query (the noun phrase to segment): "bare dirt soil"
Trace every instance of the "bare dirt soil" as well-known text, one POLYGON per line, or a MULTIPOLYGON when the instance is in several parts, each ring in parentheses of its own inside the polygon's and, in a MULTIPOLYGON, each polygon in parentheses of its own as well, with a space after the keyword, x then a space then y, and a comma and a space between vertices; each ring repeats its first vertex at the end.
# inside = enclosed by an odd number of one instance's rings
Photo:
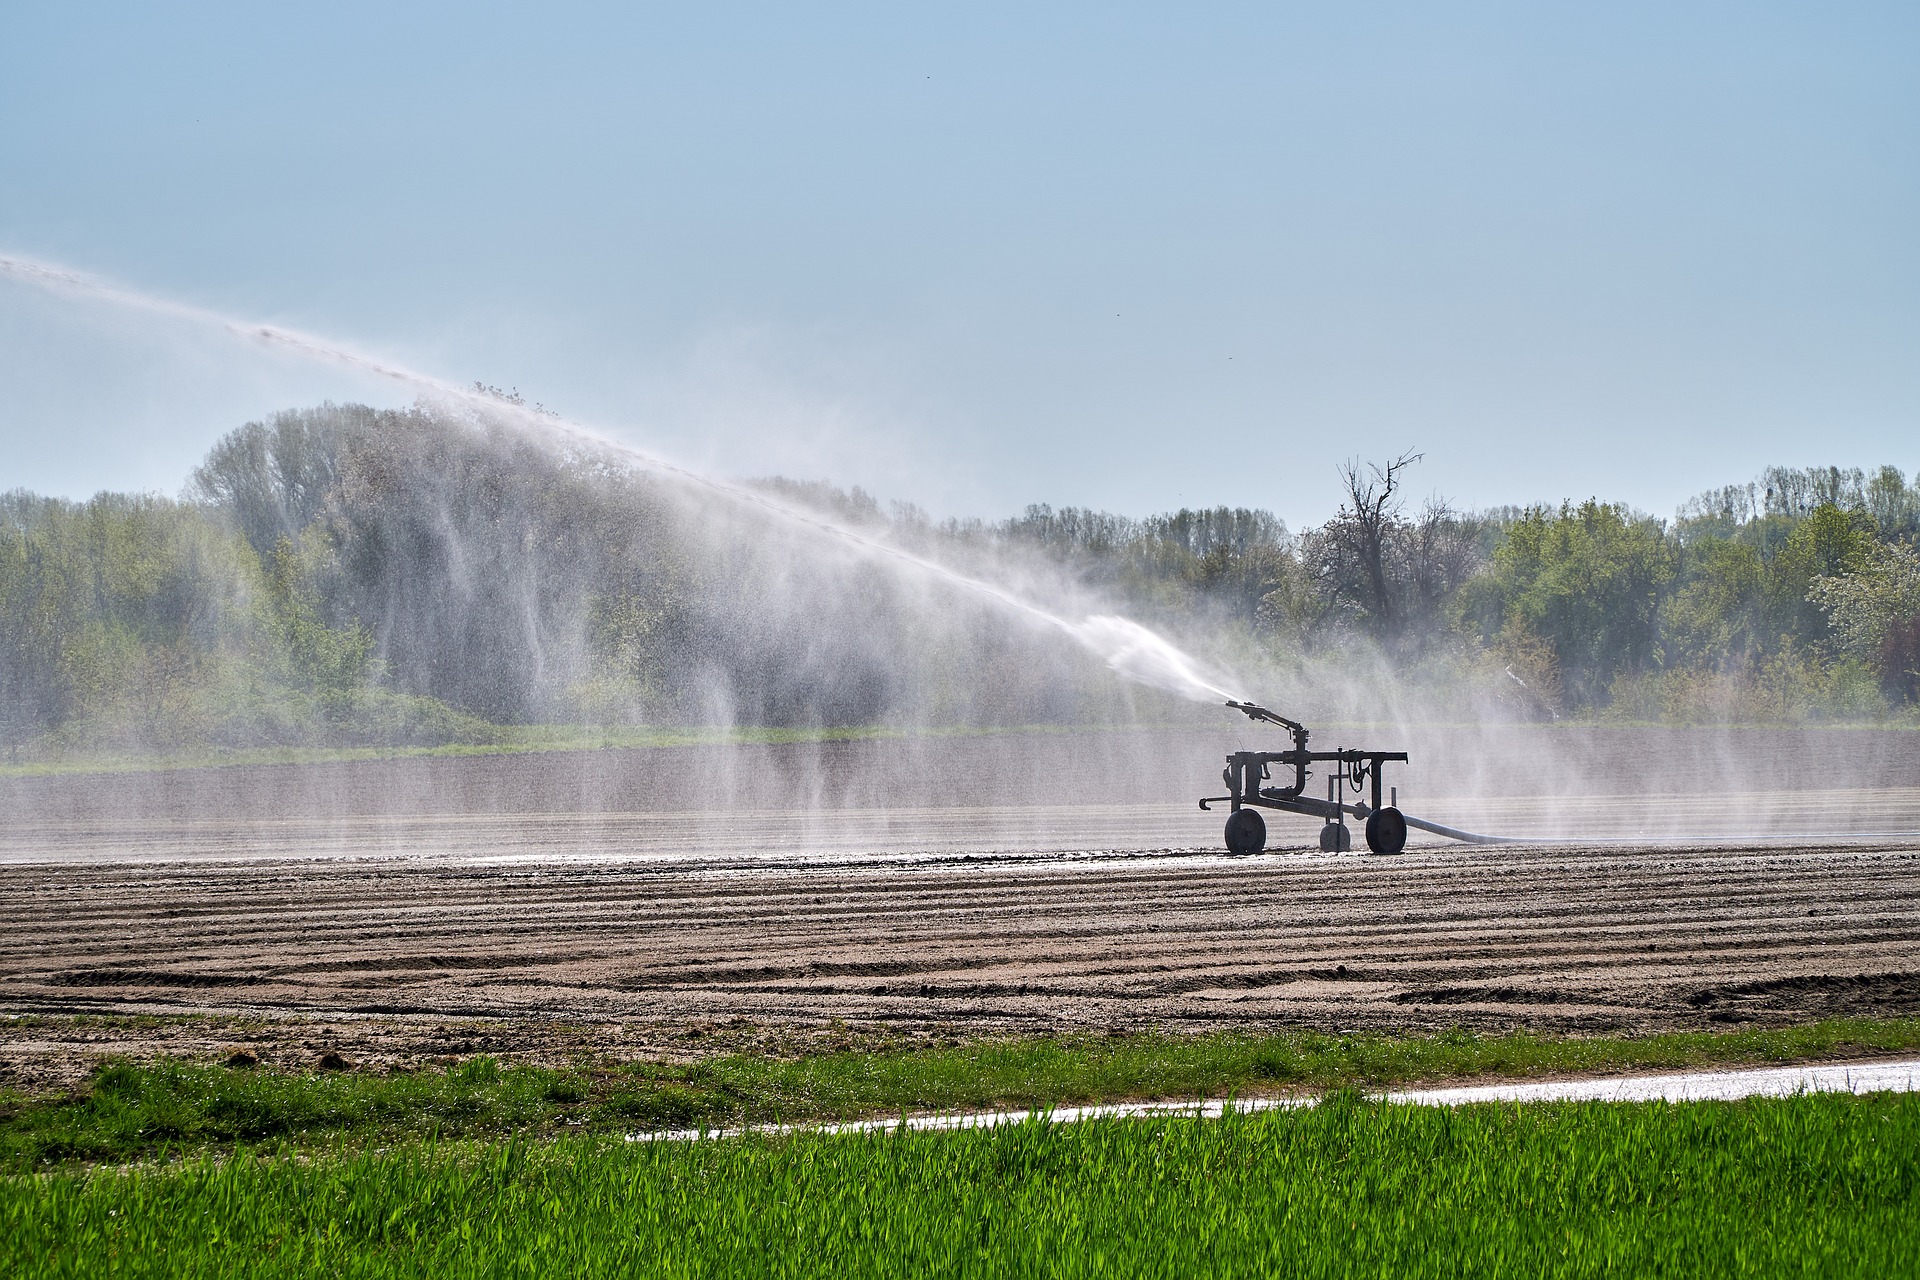
MULTIPOLYGON (((692 776, 713 759, 616 753, 447 761, 397 783, 387 766, 195 771, 208 776, 11 780, 0 867, 0 1085, 32 1088, 70 1080, 110 1053, 221 1056, 242 1045, 269 1061, 305 1065, 329 1050, 372 1066, 490 1053, 541 1060, 1069 1031, 1207 1028, 1661 1030, 1854 1014, 1920 1014, 1920 838, 1896 833, 1920 829, 1920 737, 1891 735, 1852 755, 1841 788, 1704 794, 1633 790, 1634 778, 1589 767, 1585 795, 1436 796, 1449 817, 1502 818, 1521 830, 1574 815, 1626 838, 1685 817, 1729 830, 1728 813, 1767 814, 1768 840, 1417 848, 1396 858, 1287 852, 1233 860, 1216 852, 1219 814, 1127 796, 1032 794, 1002 780, 944 789, 904 770, 900 805, 832 808, 694 811, 583 784, 627 766, 692 776)), ((1022 744, 1028 769, 1071 769, 1081 743, 1022 744)), ((851 777, 883 776, 896 762, 872 744, 842 744, 870 752, 851 777)), ((1315 832, 1275 823, 1274 845, 1300 851, 1315 832)), ((982 744, 964 743, 944 760, 954 774, 982 744)), ((1790 761, 1803 739, 1755 755, 1790 761)), ((1601 758, 1643 761, 1642 743, 1601 758)), ((730 778, 764 776, 729 757, 730 778)))

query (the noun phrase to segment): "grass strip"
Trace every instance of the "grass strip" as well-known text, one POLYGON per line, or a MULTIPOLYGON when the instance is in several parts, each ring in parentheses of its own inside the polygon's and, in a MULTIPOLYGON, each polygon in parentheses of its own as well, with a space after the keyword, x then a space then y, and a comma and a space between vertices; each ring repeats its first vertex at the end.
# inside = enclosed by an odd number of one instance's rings
POLYGON ((644 727, 495 726, 486 741, 427 745, 271 747, 203 750, 164 754, 114 754, 76 750, 38 759, 0 764, 0 777, 25 777, 79 774, 121 774, 250 765, 325 764, 396 759, 530 754, 548 752, 724 745, 757 745, 903 737, 903 731, 879 727, 815 728, 644 727))
POLYGON ((1920 1049, 1920 1019, 1835 1019, 1798 1027, 1626 1038, 1481 1035, 1459 1030, 1428 1036, 1289 1034, 1152 1035, 982 1041, 935 1047, 876 1047, 784 1057, 738 1051, 689 1062, 586 1063, 571 1069, 503 1065, 488 1056, 415 1072, 291 1071, 182 1062, 108 1063, 82 1088, 53 1097, 0 1096, 0 1169, 19 1171, 76 1162, 116 1162, 246 1146, 297 1149, 337 1142, 390 1143, 434 1135, 450 1138, 678 1129, 751 1123, 845 1120, 915 1112, 1319 1091, 1496 1078, 1516 1079, 1872 1057, 1920 1049))
POLYGON ((490 725, 485 740, 422 745, 338 746, 280 746, 223 749, 213 748, 156 754, 113 753, 77 748, 50 751, 42 746, 33 758, 0 762, 0 778, 88 774, 124 774, 251 765, 325 764, 413 758, 522 755, 539 753, 702 746, 776 745, 856 741, 1134 733, 1213 727, 1202 724, 1134 722, 1114 724, 774 726, 636 726, 490 725))
MULTIPOLYGON (((1220 728, 1219 723, 1196 718, 1188 721, 1007 725, 693 726, 489 725, 485 740, 434 744, 209 748, 157 753, 131 753, 33 744, 24 760, 15 755, 0 761, 0 779, 78 774, 120 774, 257 765, 328 764, 427 757, 457 757, 696 746, 773 745, 853 741, 1173 732, 1220 728)), ((1546 725, 1523 724, 1500 726, 1503 732, 1552 735, 1643 729, 1684 732, 1782 729, 1772 723, 1620 721, 1573 719, 1546 725)), ((1790 726, 1797 732, 1842 735, 1855 733, 1920 732, 1920 714, 1887 720, 1790 726)), ((1322 724, 1320 731, 1406 731, 1398 722, 1339 721, 1322 724)), ((1433 721, 1412 727, 1430 730, 1484 730, 1481 723, 1433 721)))
POLYGON ((627 1144, 592 1138, 486 1144, 421 1143, 307 1159, 200 1159, 167 1167, 0 1178, 0 1266, 17 1277, 119 1276, 760 1275, 1332 1276, 1915 1275, 1920 1257, 1920 1097, 1827 1095, 1730 1103, 1569 1104, 1451 1109, 1380 1106, 1343 1093, 1318 1110, 1221 1118, 1022 1125, 960 1133, 744 1138, 712 1143, 627 1144))

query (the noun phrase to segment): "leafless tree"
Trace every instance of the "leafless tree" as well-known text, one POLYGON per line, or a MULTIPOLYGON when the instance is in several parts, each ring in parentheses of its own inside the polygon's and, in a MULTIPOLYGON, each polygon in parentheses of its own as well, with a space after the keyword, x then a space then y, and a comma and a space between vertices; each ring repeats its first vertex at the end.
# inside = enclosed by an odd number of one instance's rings
POLYGON ((1364 471, 1358 459, 1349 459, 1340 469, 1348 500, 1336 520, 1359 558, 1364 577, 1368 606, 1382 634, 1390 636, 1397 633, 1400 620, 1389 578, 1388 565, 1389 545, 1401 521, 1401 503, 1397 499, 1402 472, 1424 456, 1410 451, 1383 466, 1369 463, 1364 471))
POLYGON ((1445 601, 1479 563, 1479 522, 1453 509, 1444 499, 1429 499, 1416 519, 1407 517, 1404 496, 1405 472, 1423 456, 1411 450, 1384 464, 1364 464, 1355 458, 1342 465, 1340 472, 1346 493, 1338 515, 1303 540, 1304 557, 1317 588, 1326 617, 1344 617, 1385 644, 1421 644, 1440 629, 1445 601))
POLYGON ((1404 471, 1422 456, 1409 451, 1385 465, 1361 463, 1358 459, 1349 460, 1339 468, 1347 496, 1337 515, 1318 531, 1313 549, 1315 576, 1329 601, 1358 614, 1365 628, 1382 639, 1396 635, 1399 623, 1390 572, 1391 545, 1402 521, 1400 493, 1404 471))

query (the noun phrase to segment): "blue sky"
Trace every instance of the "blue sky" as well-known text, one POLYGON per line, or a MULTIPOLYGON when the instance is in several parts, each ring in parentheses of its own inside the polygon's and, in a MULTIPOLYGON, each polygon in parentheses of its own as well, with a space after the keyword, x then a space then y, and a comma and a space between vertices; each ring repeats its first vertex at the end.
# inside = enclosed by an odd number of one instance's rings
MULTIPOLYGON (((201 306, 332 335, 446 377, 502 384, 637 443, 725 473, 831 477, 948 513, 1008 514, 1035 500, 1137 512, 1220 502, 1268 506, 1298 526, 1331 514, 1339 459, 1425 450, 1416 484, 1469 506, 1602 495, 1655 511, 1774 462, 1920 465, 1920 10, 1909 4, 1047 6, 447 5, 336 2, 325 5, 0 5, 0 250, 62 263, 201 306)), ((0 487, 174 489, 214 437, 252 416, 325 397, 397 400, 394 391, 274 360, 210 332, 128 316, 0 280, 0 487)))

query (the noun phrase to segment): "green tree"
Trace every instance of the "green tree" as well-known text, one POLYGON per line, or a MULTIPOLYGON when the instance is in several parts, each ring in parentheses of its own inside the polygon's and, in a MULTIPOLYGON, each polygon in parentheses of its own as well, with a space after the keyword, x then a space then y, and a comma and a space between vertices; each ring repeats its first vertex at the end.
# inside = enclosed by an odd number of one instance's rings
POLYGON ((1549 645, 1568 702, 1574 706, 1599 705, 1616 675, 1651 668, 1659 658, 1659 612, 1664 590, 1676 573, 1676 552, 1658 521, 1631 513, 1626 507, 1591 499, 1581 505, 1527 509, 1507 525, 1505 538, 1494 552, 1489 572, 1473 584, 1463 610, 1491 646, 1510 629, 1549 645))
POLYGON ((1666 663, 1722 671, 1747 669, 1758 655, 1768 651, 1781 634, 1781 618, 1770 597, 1768 564, 1754 545, 1728 537, 1710 537, 1686 546, 1679 556, 1677 584, 1663 611, 1666 663))
POLYGON ((1811 597, 1816 580, 1841 576, 1865 566, 1877 542, 1873 520, 1861 510, 1847 510, 1828 502, 1814 508, 1796 526, 1769 565, 1769 602, 1785 633, 1806 646, 1827 646, 1833 634, 1828 612, 1811 597))
POLYGON ((1872 544, 1850 558, 1846 572, 1815 578, 1809 593, 1811 601, 1828 615, 1836 645, 1847 654, 1877 668, 1883 688, 1891 695, 1910 702, 1920 695, 1920 552, 1899 544, 1872 544))

